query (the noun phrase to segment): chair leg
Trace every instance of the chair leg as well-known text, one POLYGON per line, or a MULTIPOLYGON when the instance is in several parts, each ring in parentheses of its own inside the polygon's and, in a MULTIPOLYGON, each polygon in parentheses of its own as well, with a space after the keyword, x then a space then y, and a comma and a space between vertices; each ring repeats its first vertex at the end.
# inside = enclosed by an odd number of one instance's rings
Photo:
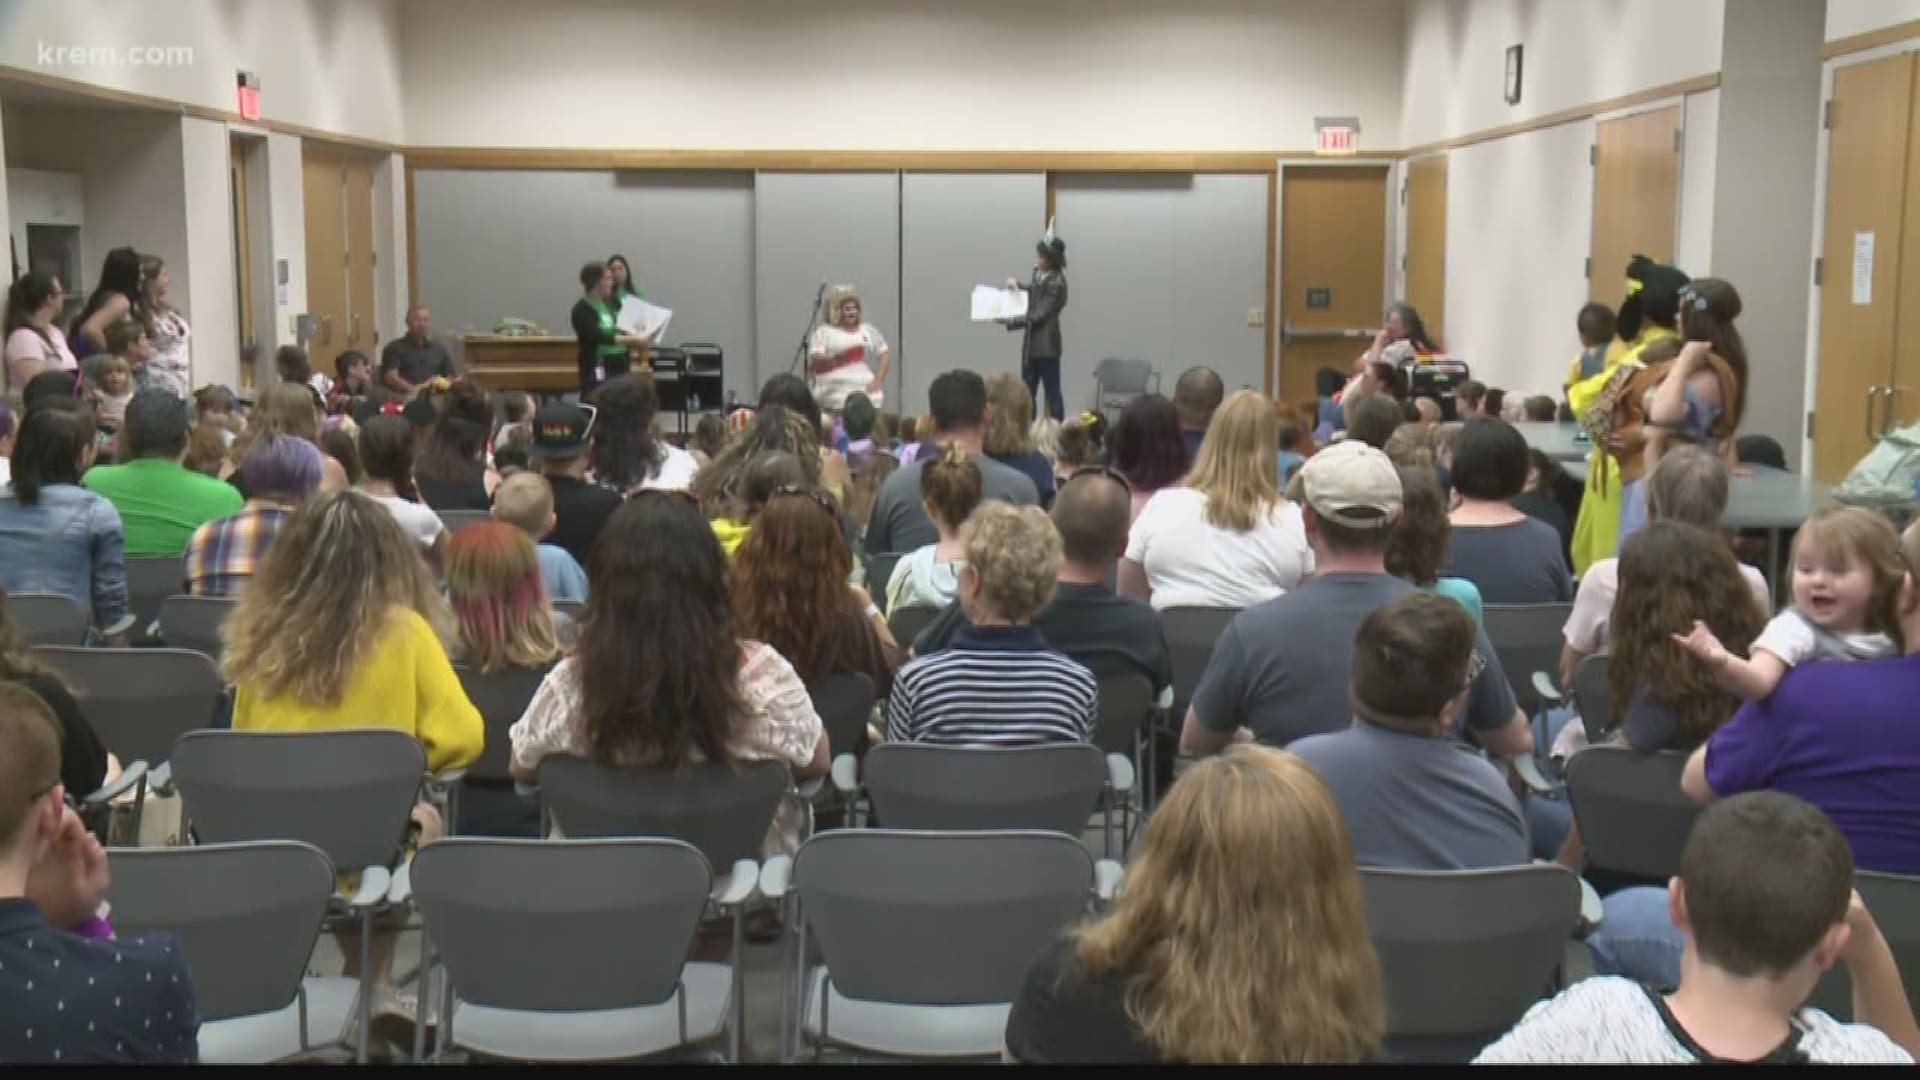
POLYGON ((425 1035, 427 1026, 428 1009, 432 1000, 433 956, 431 940, 423 928, 421 935, 421 947, 422 953, 418 987, 416 993, 416 1010, 412 1054, 411 1060, 416 1064, 426 1061, 425 1035))
POLYGON ((746 904, 736 905, 733 915, 731 974, 731 1017, 729 1041, 729 1061, 735 1065, 743 1063, 744 1027, 746 1014, 744 998, 744 920, 746 904))
POLYGON ((370 907, 361 911, 360 970, 360 983, 356 1004, 359 1022, 356 1036, 355 1059, 358 1064, 368 1064, 370 1052, 371 995, 373 988, 371 976, 371 946, 373 930, 373 915, 370 907))
POLYGON ((1113 801, 1116 794, 1110 786, 1102 800, 1103 828, 1103 840, 1105 856, 1110 859, 1113 855, 1113 801))

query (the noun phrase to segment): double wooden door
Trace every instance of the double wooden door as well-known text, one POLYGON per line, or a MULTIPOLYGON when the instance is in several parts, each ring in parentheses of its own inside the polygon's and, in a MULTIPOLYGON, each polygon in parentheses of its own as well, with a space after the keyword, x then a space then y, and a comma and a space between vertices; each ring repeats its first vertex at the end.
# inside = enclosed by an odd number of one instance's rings
POLYGON ((307 279, 307 309, 315 319, 313 335, 306 344, 313 370, 331 375, 335 359, 342 351, 357 349, 376 361, 379 332, 374 305, 373 160, 308 142, 303 151, 303 173, 307 279))

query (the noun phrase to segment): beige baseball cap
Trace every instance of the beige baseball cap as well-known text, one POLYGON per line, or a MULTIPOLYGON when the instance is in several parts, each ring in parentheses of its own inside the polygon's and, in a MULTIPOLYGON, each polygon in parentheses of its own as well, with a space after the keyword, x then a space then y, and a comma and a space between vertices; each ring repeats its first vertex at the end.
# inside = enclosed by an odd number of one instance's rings
POLYGON ((1343 526, 1359 529, 1386 528, 1396 520, 1402 507, 1402 489, 1397 470, 1385 453, 1357 440, 1337 442, 1316 452, 1301 469, 1306 502, 1321 516, 1343 526))

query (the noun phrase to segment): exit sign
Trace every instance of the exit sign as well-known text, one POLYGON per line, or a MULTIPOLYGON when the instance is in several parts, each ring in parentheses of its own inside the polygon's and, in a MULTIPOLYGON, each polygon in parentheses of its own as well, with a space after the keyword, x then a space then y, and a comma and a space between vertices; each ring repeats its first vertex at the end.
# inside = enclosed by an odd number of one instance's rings
POLYGON ((1356 154, 1358 147, 1359 123, 1357 117, 1318 117, 1315 121, 1316 137, 1315 152, 1324 155, 1356 154))
POLYGON ((237 108, 244 121, 257 122, 260 117, 259 103, 260 93, 260 81, 257 75, 246 71, 238 71, 236 75, 237 101, 237 108))

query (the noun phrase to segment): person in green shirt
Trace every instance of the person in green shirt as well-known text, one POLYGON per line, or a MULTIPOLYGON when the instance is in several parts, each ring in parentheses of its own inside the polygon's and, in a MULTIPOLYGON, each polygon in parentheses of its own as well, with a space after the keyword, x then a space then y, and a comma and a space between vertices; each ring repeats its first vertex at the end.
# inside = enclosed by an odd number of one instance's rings
POLYGON ((189 422, 186 404, 163 389, 138 391, 127 406, 119 443, 123 464, 93 467, 82 476, 81 485, 110 501, 122 519, 127 558, 182 555, 190 536, 201 524, 239 512, 245 500, 234 486, 185 468, 180 462, 188 442, 189 422))

